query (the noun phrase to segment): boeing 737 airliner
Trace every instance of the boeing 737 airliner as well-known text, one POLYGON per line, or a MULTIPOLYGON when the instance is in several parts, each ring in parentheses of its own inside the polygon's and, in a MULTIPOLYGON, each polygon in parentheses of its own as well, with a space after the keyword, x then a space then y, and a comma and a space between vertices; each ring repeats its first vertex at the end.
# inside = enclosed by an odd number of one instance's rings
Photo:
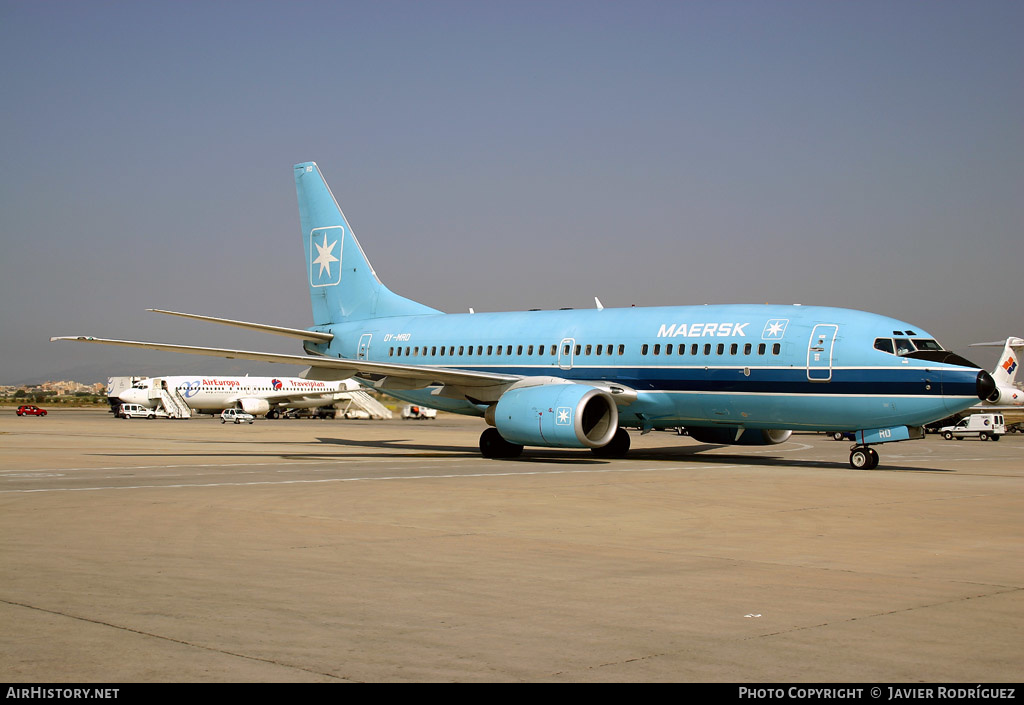
POLYGON ((857 431, 849 462, 855 468, 874 468, 879 461, 874 445, 923 437, 923 424, 967 408, 990 395, 996 387, 990 374, 940 346, 934 337, 915 325, 871 313, 836 308, 772 305, 714 305, 611 309, 446 314, 392 292, 377 277, 315 162, 295 165, 294 169, 314 326, 305 330, 188 314, 179 315, 302 339, 306 355, 291 355, 84 337, 54 338, 309 366, 303 378, 333 381, 351 377, 402 400, 457 413, 481 416, 490 424, 480 437, 480 451, 489 458, 515 457, 527 446, 586 448, 603 457, 623 457, 631 443, 626 428, 648 430, 684 426, 699 443, 759 445, 785 442, 793 431, 857 431))
POLYGON ((183 404, 191 410, 213 414, 228 408, 240 408, 253 415, 277 418, 283 410, 290 408, 311 408, 330 405, 350 398, 352 392, 364 393, 354 380, 323 381, 289 377, 273 378, 267 377, 168 376, 140 380, 118 395, 121 402, 134 403, 152 409, 160 405, 169 411, 174 407, 183 404))

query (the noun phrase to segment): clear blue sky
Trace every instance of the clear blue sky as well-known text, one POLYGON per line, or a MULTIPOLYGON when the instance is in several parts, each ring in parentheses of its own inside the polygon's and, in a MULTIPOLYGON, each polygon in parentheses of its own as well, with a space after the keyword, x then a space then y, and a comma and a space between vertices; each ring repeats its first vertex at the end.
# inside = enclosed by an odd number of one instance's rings
POLYGON ((311 323, 291 165, 317 160, 381 278, 397 291, 447 311, 590 307, 597 295, 606 306, 755 302, 837 305, 893 315, 930 331, 944 344, 986 364, 995 358, 966 345, 1024 333, 1020 290, 1024 188, 1024 3, 1017 1, 932 2, 404 1, 365 2, 0 2, 2 170, 0 174, 0 384, 74 375, 81 381, 102 381, 107 374, 246 371, 226 362, 47 341, 50 336, 84 334, 298 352, 295 342, 145 313, 150 306, 303 327, 311 323))

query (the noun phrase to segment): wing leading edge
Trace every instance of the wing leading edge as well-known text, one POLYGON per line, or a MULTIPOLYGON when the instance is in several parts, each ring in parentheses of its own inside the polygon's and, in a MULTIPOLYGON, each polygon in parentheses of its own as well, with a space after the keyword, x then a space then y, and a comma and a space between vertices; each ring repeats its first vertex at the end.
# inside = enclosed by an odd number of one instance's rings
POLYGON ((249 360, 262 362, 309 366, 305 378, 331 380, 357 377, 373 380, 374 386, 384 389, 391 388, 419 388, 435 385, 475 388, 502 386, 513 384, 521 380, 520 376, 451 368, 409 365, 348 359, 274 353, 160 343, 99 338, 88 336, 51 337, 50 341, 75 341, 224 358, 249 360))

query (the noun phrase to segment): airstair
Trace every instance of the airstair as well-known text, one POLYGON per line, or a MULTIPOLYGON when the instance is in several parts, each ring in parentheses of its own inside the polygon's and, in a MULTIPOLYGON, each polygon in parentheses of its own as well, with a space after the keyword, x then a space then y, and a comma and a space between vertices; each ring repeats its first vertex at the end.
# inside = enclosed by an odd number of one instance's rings
POLYGON ((336 398, 335 406, 342 416, 347 416, 354 410, 360 410, 366 412, 373 419, 392 419, 391 411, 365 391, 361 390, 354 390, 338 394, 336 398))
POLYGON ((191 418, 191 409, 180 393, 175 389, 173 390, 160 390, 160 400, 169 417, 174 418, 191 418))
POLYGON ((166 388, 166 383, 161 379, 154 379, 150 387, 150 400, 157 399, 169 418, 182 418, 187 419, 191 417, 191 409, 184 398, 177 389, 170 389, 166 388))

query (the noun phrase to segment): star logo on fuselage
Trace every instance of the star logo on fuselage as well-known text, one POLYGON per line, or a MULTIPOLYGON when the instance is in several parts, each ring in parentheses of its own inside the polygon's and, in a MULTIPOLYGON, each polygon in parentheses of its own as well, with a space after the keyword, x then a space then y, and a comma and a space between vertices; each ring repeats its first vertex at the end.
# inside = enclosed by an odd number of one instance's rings
POLYGON ((767 321, 762 334, 762 340, 775 340, 783 338, 789 319, 772 319, 767 321))

